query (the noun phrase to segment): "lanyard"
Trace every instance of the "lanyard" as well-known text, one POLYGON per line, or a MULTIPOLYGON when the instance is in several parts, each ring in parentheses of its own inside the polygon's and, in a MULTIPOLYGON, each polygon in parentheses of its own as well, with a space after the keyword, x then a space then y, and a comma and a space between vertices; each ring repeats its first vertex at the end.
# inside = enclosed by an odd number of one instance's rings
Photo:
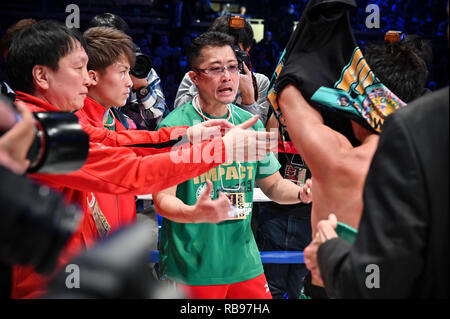
MULTIPOLYGON (((200 96, 196 95, 193 100, 192 106, 193 104, 194 109, 197 113, 197 114, 201 116, 204 121, 210 120, 211 119, 204 115, 199 105, 198 99, 199 97, 200 96)), ((227 104, 228 115, 226 119, 227 121, 231 119, 231 120, 234 126, 234 120, 232 116, 230 105, 227 104)))

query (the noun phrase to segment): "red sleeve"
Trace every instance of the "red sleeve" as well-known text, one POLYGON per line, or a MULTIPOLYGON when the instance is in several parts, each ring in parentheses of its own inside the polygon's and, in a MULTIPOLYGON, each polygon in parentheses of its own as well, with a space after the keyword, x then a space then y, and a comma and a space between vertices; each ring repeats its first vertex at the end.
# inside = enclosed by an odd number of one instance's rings
POLYGON ((186 133, 188 126, 182 126, 166 128, 162 128, 157 131, 136 130, 112 131, 107 129, 94 127, 92 125, 80 123, 84 131, 89 135, 91 143, 100 143, 104 145, 113 147, 120 146, 126 146, 131 148, 136 154, 144 156, 146 155, 167 152, 169 151, 171 146, 180 141, 181 139, 186 133))
POLYGON ((91 143, 87 161, 81 169, 73 173, 64 175, 32 174, 31 177, 46 183, 63 187, 68 187, 84 191, 120 194, 148 194, 157 192, 200 175, 225 162, 226 158, 225 147, 221 138, 217 137, 201 144, 192 145, 187 143, 168 152, 144 156, 140 156, 128 148, 120 147, 108 147, 101 144, 91 143))

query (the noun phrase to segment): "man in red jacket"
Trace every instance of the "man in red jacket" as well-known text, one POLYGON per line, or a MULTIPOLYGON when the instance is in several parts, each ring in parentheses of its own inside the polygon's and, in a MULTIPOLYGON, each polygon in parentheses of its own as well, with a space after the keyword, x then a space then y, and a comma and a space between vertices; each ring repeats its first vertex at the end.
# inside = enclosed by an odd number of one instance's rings
MULTIPOLYGON (((252 132, 244 130, 255 123, 256 118, 232 129, 223 137, 217 136, 205 142, 176 148, 174 152, 172 147, 184 141, 192 141, 193 133, 204 132, 209 136, 211 132, 211 125, 190 128, 184 127, 153 132, 145 131, 133 131, 116 132, 93 126, 81 121, 83 129, 88 133, 90 140, 89 154, 85 165, 79 170, 70 174, 51 175, 41 174, 31 174, 32 178, 64 193, 67 200, 78 203, 85 213, 83 222, 78 231, 69 242, 60 257, 60 267, 65 264, 82 249, 90 246, 98 236, 86 198, 87 192, 95 192, 117 194, 146 194, 161 190, 203 173, 224 162, 240 156, 252 161, 261 159, 269 150, 269 146, 263 147, 270 135, 262 132, 252 132), (200 163, 192 160, 197 152, 202 154, 200 163), (247 151, 251 146, 262 151, 251 154, 247 151), (180 157, 188 160, 175 162, 180 157)), ((52 21, 41 21, 25 30, 15 38, 10 48, 8 60, 8 75, 11 84, 17 95, 17 100, 25 102, 31 111, 74 111, 82 108, 91 82, 87 72, 88 57, 85 51, 85 41, 76 30, 67 28, 63 25, 52 21)), ((32 266, 23 267, 15 266, 13 270, 12 298, 40 297, 44 292, 49 278, 35 273, 32 266)), ((225 127, 222 122, 215 121, 212 125, 220 125, 221 132, 225 127)))
MULTIPOLYGON (((124 105, 129 95, 132 82, 129 74, 130 66, 135 59, 135 49, 132 39, 121 31, 105 27, 95 27, 87 30, 83 35, 87 45, 86 50, 89 58, 88 71, 91 82, 83 108, 77 111, 77 115, 81 121, 93 126, 103 128, 117 132, 124 131, 128 129, 117 119, 113 107, 124 105)), ((98 193, 89 192, 86 199, 91 210, 93 219, 99 235, 103 238, 117 229, 136 220, 136 213, 135 196, 131 194, 120 194, 98 193)), ((135 129, 136 125, 128 118, 129 129, 135 129)))

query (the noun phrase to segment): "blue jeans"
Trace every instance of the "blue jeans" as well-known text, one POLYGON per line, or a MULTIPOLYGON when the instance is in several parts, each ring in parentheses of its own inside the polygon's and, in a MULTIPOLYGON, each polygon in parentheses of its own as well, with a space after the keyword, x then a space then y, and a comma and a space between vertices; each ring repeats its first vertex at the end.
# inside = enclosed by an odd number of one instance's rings
MULTIPOLYGON (((271 207, 261 204, 258 217, 258 225, 256 231, 256 240, 260 251, 303 251, 305 247, 309 245, 312 235, 310 217, 299 217, 292 215, 282 215, 271 207)), ((303 264, 263 264, 264 270, 273 299, 289 298, 290 299, 298 299, 303 283, 303 279, 308 272, 307 267, 303 264)))

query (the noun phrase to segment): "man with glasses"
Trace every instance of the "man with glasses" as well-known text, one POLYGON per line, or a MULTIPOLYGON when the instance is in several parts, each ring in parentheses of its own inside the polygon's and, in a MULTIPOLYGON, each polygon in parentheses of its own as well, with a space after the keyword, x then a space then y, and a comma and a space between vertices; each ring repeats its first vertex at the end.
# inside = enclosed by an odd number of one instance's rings
MULTIPOLYGON (((258 250, 251 227, 251 218, 254 182, 256 181, 263 192, 271 199, 279 203, 288 204, 311 201, 311 196, 307 189, 311 186, 310 181, 302 188, 291 182, 283 179, 278 172, 279 163, 271 152, 262 160, 254 162, 237 161, 226 163, 206 173, 153 195, 158 213, 164 217, 160 236, 160 268, 163 276, 178 282, 189 298, 271 298, 258 250), (218 208, 231 202, 232 210, 221 216, 212 213, 218 208)), ((169 127, 179 125, 190 125, 211 119, 226 119, 236 125, 252 117, 252 114, 233 104, 239 84, 238 62, 232 47, 234 39, 226 34, 218 32, 207 32, 192 41, 189 60, 191 68, 189 75, 197 87, 199 92, 191 101, 173 111, 161 122, 160 127, 169 127)), ((264 130, 263 124, 259 121, 251 129, 264 130)))
MULTIPOLYGON (((258 115, 261 122, 265 125, 267 121, 268 110, 270 103, 266 96, 266 92, 269 86, 269 80, 266 75, 252 71, 251 62, 248 68, 245 61, 243 62, 241 71, 239 75, 239 87, 233 103, 243 109, 253 114, 258 115)), ((250 62, 249 52, 254 39, 254 35, 252 27, 248 21, 241 17, 237 16, 225 15, 215 19, 208 31, 222 32, 230 35, 234 38, 233 49, 250 62)), ((177 108, 192 100, 194 96, 198 94, 198 89, 191 79, 187 72, 178 89, 173 108, 177 108)))

